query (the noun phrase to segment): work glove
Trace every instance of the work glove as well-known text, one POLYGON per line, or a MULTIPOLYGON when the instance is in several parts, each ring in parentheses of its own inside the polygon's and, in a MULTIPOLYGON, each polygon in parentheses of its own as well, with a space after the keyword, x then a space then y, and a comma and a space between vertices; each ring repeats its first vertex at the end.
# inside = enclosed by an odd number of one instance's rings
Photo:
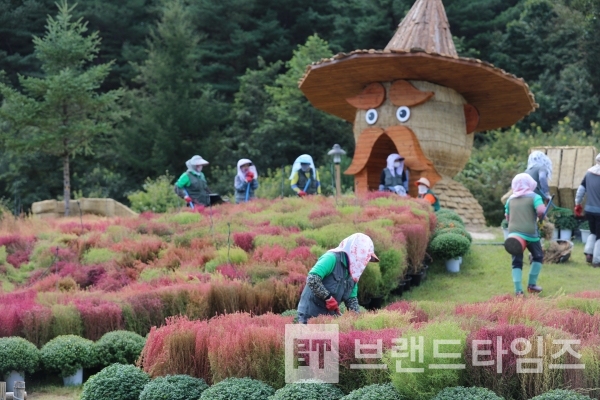
POLYGON ((304 191, 302 190, 298 192, 298 196, 303 197, 307 195, 308 194, 304 191))
POLYGON ((334 297, 330 295, 325 301, 326 307, 329 311, 333 311, 337 313, 338 314, 340 314, 339 304, 338 303, 334 297))
POLYGON ((583 215, 583 208, 581 204, 579 204, 574 207, 574 211, 575 217, 582 217, 583 215))
POLYGON ((184 199, 186 202, 187 203, 191 203, 192 201, 191 197, 189 196, 185 196, 184 199))
POLYGON ((246 180, 248 183, 252 182, 252 181, 254 178, 254 174, 250 171, 249 170, 246 174, 246 180))

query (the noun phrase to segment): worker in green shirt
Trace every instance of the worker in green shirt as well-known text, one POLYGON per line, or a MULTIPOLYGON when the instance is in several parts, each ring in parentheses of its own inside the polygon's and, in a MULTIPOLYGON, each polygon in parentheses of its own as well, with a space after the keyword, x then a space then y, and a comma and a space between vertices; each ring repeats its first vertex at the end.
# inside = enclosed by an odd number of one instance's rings
POLYGON ((207 185, 206 179, 202 171, 203 166, 210 164, 199 155, 194 155, 191 159, 186 162, 187 171, 182 174, 175 185, 175 190, 177 194, 187 202, 189 206, 193 207, 194 204, 199 204, 209 206, 210 202, 209 189, 207 185))
POLYGON ((512 275, 516 296, 523 296, 522 279, 523 257, 524 247, 528 249, 532 256, 532 260, 527 289, 529 293, 538 293, 542 291, 541 287, 537 285, 537 280, 542 268, 543 258, 543 251, 540 241, 537 222, 538 218, 543 218, 546 210, 542 197, 535 193, 538 184, 529 174, 521 173, 514 177, 511 185, 513 193, 509 198, 505 206, 505 216, 508 222, 509 235, 505 242, 505 248, 512 256, 512 275))
POLYGON ((359 279, 369 262, 380 262, 374 251, 374 246, 370 237, 361 233, 356 233, 343 240, 337 248, 330 250, 320 257, 316 264, 309 272, 306 285, 302 293, 298 308, 298 318, 300 323, 306 324, 308 319, 320 315, 340 315, 339 303, 344 302, 348 310, 359 312, 359 306, 357 296, 359 279))

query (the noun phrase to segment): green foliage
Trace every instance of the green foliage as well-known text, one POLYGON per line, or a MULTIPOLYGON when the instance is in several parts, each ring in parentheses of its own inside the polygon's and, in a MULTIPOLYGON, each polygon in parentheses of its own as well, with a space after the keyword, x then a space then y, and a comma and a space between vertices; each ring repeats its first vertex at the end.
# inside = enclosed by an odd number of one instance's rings
POLYGON ((0 264, 5 264, 7 263, 6 256, 7 258, 6 246, 0 246, 0 264))
POLYGON ((0 339, 0 377, 12 371, 26 372, 32 374, 37 370, 40 359, 40 353, 34 344, 20 337, 5 337, 0 339))
POLYGON ((446 209, 442 208, 435 213, 437 218, 440 219, 454 220, 464 225, 464 221, 462 219, 456 212, 449 209, 446 209))
POLYGON ((436 228, 438 230, 449 228, 463 228, 464 230, 464 223, 455 219, 450 219, 443 217, 441 217, 437 219, 437 223, 436 228))
POLYGON ((82 335, 83 331, 83 325, 80 314, 76 307, 73 304, 67 305, 56 304, 52 306, 52 337, 64 335, 82 335))
POLYGON ((503 400, 503 398, 497 395, 493 392, 488 389, 479 387, 449 387, 444 389, 435 396, 432 400, 503 400))
MULTIPOLYGON (((418 359, 412 361, 408 358, 401 358, 403 368, 417 368, 431 364, 456 364, 465 363, 462 359, 466 345, 466 332, 462 330, 458 324, 454 322, 447 321, 430 323, 418 331, 412 330, 404 332, 402 336, 410 341, 411 335, 416 341, 422 336, 424 341, 423 362, 418 359), (461 343, 443 348, 439 351, 460 354, 460 358, 444 358, 434 357, 434 340, 445 339, 457 340, 461 343)), ((417 373, 391 373, 391 379, 397 391, 408 398, 416 400, 428 400, 446 387, 459 386, 464 380, 464 371, 449 369, 433 369, 425 368, 425 372, 417 373)), ((389 371, 396 371, 396 358, 389 357, 388 364, 389 371)))
POLYGON ((557 390, 552 390, 546 393, 534 397, 530 400, 590 400, 590 397, 576 392, 571 390, 555 389, 557 390))
POLYGON ((589 230, 590 229, 589 225, 589 221, 585 220, 584 222, 579 225, 579 229, 585 230, 589 230))
POLYGON ((80 400, 114 399, 115 400, 138 400, 141 393, 145 386, 150 380, 149 376, 140 369, 132 365, 114 364, 105 368, 95 375, 92 376, 84 385, 80 400))
POLYGON ((452 233, 457 234, 463 236, 468 239, 471 244, 472 240, 472 237, 470 233, 463 228, 457 227, 455 228, 445 228, 436 230, 432 236, 432 240, 436 237, 443 234, 448 233, 452 233))
POLYGON ((405 398, 399 394, 396 390, 392 384, 373 384, 353 391, 349 394, 341 398, 341 400, 402 400, 405 398))
POLYGON ((433 256, 438 258, 441 260, 448 260, 463 256, 467 253, 470 247, 470 241, 465 236, 455 233, 445 233, 436 236, 430 243, 430 249, 433 256))
POLYGON ((358 297, 361 302, 367 302, 370 298, 382 296, 386 294, 384 281, 382 279, 382 274, 378 263, 369 263, 360 277, 358 284, 358 297))
POLYGON ((63 166, 65 207, 68 214, 68 201, 70 197, 70 175, 69 166, 70 158, 81 153, 90 154, 101 136, 111 133, 114 124, 128 114, 120 108, 119 101, 125 91, 119 89, 102 93, 96 92, 110 72, 112 63, 88 65, 96 59, 99 51, 100 39, 97 32, 84 36, 88 27, 80 20, 72 21, 73 7, 69 7, 65 0, 58 5, 57 18, 48 17, 44 38, 34 37, 35 55, 42 65, 45 77, 18 77, 23 94, 0 82, 0 93, 5 99, 0 111, 0 119, 7 123, 3 138, 6 148, 21 154, 43 153, 63 159, 63 166))
POLYGON ((168 221, 177 223, 181 225, 185 225, 189 224, 196 223, 202 220, 202 215, 201 215, 197 213, 185 212, 181 212, 176 214, 169 216, 168 221))
POLYGON ((118 258, 118 254, 106 248, 92 248, 85 252, 82 258, 82 264, 87 265, 99 264, 115 260, 118 258))
POLYGON ((92 341, 73 335, 64 335, 54 338, 43 346, 40 352, 43 365, 47 370, 59 373, 61 377, 65 377, 73 375, 78 369, 91 367, 96 363, 96 359, 92 341))
POLYGON ((276 391, 274 395, 268 398, 270 400, 335 400, 340 399, 345 395, 337 387, 317 381, 309 381, 288 384, 284 387, 276 391))
POLYGON ((99 366, 105 367, 114 363, 127 364, 132 364, 136 362, 146 342, 145 338, 133 332, 127 331, 113 331, 105 334, 94 344, 94 350, 96 354, 97 360, 99 366))
POLYGON ((229 378, 215 384, 204 391, 200 397, 200 400, 264 400, 275 393, 274 389, 268 385, 260 381, 248 378, 229 378))
POLYGON ((206 263, 205 268, 205 272, 214 272, 218 266, 230 263, 233 264, 240 264, 245 262, 248 260, 248 256, 246 252, 238 247, 232 246, 230 249, 226 248, 219 249, 215 258, 206 263))
POLYGON ((378 253, 380 261, 378 264, 381 272, 382 282, 385 287, 385 291, 389 292, 397 287, 399 281, 406 269, 406 256, 399 250, 393 250, 393 249, 378 253))
POLYGON ((173 209, 185 206, 185 201, 176 195, 173 188, 173 179, 175 178, 167 173, 155 179, 147 178, 142 187, 142 190, 135 191, 127 196, 133 210, 140 213, 146 211, 151 211, 157 213, 163 213, 173 209))
POLYGON ((155 400, 159 399, 168 400, 198 400, 203 392, 208 386, 203 379, 196 378, 186 375, 176 375, 156 378, 148 383, 144 388, 140 395, 139 400, 155 400))

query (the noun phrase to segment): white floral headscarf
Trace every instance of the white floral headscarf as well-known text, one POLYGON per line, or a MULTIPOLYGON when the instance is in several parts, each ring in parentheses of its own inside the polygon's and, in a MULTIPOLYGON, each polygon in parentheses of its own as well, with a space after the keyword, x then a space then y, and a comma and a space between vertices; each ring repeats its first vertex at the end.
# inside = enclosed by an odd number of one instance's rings
POLYGON ((392 176, 401 176, 404 168, 404 162, 403 157, 396 153, 392 153, 394 154, 390 154, 387 158, 387 167, 390 171, 392 174, 392 176), (402 159, 400 162, 400 166, 396 168, 394 168, 394 162, 400 159, 402 159))
POLYGON ((349 270, 352 277, 355 282, 358 282, 367 265, 371 260, 373 258, 378 261, 378 259, 374 252, 374 245, 370 237, 362 233, 355 233, 342 241, 337 248, 329 250, 331 252, 343 252, 347 255, 349 263, 349 270))
POLYGON ((552 179, 552 168, 553 170, 552 162, 547 155, 540 151, 534 151, 529 155, 527 169, 534 167, 541 167, 545 169, 547 173, 547 179, 549 183, 552 179))
POLYGON ((301 164, 304 163, 310 164, 310 165, 312 169, 313 179, 316 179, 316 169, 315 165, 311 156, 307 154, 303 154, 296 159, 292 167, 291 176, 290 174, 289 180, 292 180, 295 172, 300 170, 301 168, 301 164))
POLYGON ((247 159, 240 159, 237 164, 237 177, 238 175, 243 182, 246 178, 246 174, 242 172, 241 167, 246 164, 251 164, 248 170, 249 171, 251 171, 254 175, 255 179, 259 178, 258 177, 257 171, 251 160, 247 159))

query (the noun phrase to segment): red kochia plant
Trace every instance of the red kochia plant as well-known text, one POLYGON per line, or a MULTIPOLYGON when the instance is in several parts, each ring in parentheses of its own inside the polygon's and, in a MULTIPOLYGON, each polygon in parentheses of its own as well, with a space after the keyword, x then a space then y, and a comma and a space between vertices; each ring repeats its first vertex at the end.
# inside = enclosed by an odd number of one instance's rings
POLYGON ((16 235, 0 236, 0 246, 6 246, 7 256, 7 262, 17 268, 18 268, 23 264, 29 262, 29 255, 30 255, 35 243, 35 237, 29 237, 16 235))
POLYGON ((396 311, 402 313, 411 313, 413 316, 410 321, 416 323, 424 322, 428 322, 428 318, 427 314, 413 303, 406 301, 402 300, 390 304, 384 309, 391 311, 396 311))
POLYGON ((251 252, 254 246, 253 243, 255 234, 248 232, 237 232, 233 234, 233 239, 235 244, 242 249, 247 252, 251 252))
POLYGON ((247 274, 243 271, 237 269, 232 265, 226 264, 228 265, 223 265, 216 268, 217 273, 218 272, 225 277, 229 278, 230 279, 245 280, 248 278, 247 274))
POLYGON ((51 327, 52 319, 52 312, 49 307, 35 306, 29 310, 24 312, 22 317, 23 331, 23 336, 28 340, 33 343, 39 348, 40 348, 52 338, 52 331, 51 327))
POLYGON ((10 264, 14 266, 15 268, 19 268, 22 264, 25 264, 29 262, 29 254, 30 252, 26 250, 18 250, 13 253, 7 256, 6 261, 10 264))
POLYGON ((554 310, 542 317, 542 322, 547 326, 555 327, 576 335, 578 339, 585 341, 596 341, 600 333, 600 314, 591 315, 578 310, 570 309, 572 310, 554 310))
MULTIPOLYGON (((465 358, 467 362, 467 377, 470 385, 488 388, 498 394, 507 398, 519 398, 520 383, 517 371, 517 360, 519 356, 511 352, 511 343, 516 339, 530 339, 534 334, 534 330, 531 326, 502 324, 494 327, 484 327, 470 334, 467 339, 467 348, 465 358), (477 355, 477 360, 481 362, 494 360, 493 365, 485 366, 473 366, 473 349, 481 351, 489 351, 490 355, 477 355), (497 363, 501 358, 502 364, 502 374, 497 373, 497 363), (492 344, 483 344, 473 343, 474 340, 489 340, 492 344), (500 339, 501 347, 497 347, 500 339), (503 354, 505 350, 509 351, 503 354)), ((520 344, 518 349, 523 349, 520 344)), ((536 343, 532 341, 533 346, 536 343)))
MULTIPOLYGON (((378 344, 378 340, 382 341, 382 354, 393 346, 392 340, 401 337, 401 331, 397 329, 389 328, 391 329, 354 331, 346 332, 340 332, 339 339, 339 363, 347 368, 352 364, 364 363, 362 364, 373 363, 380 363, 382 358, 356 358, 356 340, 361 345, 374 345, 378 344)), ((379 351, 369 349, 360 351, 360 354, 375 354, 379 351)))
POLYGON ((409 266, 412 270, 412 273, 417 273, 425 257, 428 244, 428 237, 426 229, 423 225, 417 224, 409 224, 405 225, 401 225, 399 228, 405 236, 406 240, 407 261, 409 266))
POLYGON ((157 258, 159 252, 163 247, 164 243, 161 239, 154 237, 144 237, 143 241, 126 240, 120 243, 113 245, 113 250, 127 254, 144 263, 147 263, 157 258))
POLYGON ((289 260, 296 260, 302 262, 302 264, 312 267, 317 259, 310 251, 310 247, 306 246, 301 246, 292 250, 287 254, 286 259, 289 260))
POLYGON ((20 335, 23 328, 22 320, 21 320, 23 313, 31 309, 35 306, 35 301, 36 293, 30 290, 23 292, 15 292, 8 294, 0 295, 0 337, 15 336, 20 335))
POLYGON ((84 337, 91 340, 95 341, 101 338, 105 333, 116 330, 121 330, 123 327, 123 321, 121 309, 117 304, 99 300, 87 299, 82 299, 75 302, 75 305, 81 316, 84 328, 84 337))
POLYGON ((277 263, 281 261, 287 255, 287 251, 282 246, 277 245, 270 246, 267 245, 263 246, 259 246, 254 252, 253 258, 256 260, 261 261, 273 263, 277 263))

